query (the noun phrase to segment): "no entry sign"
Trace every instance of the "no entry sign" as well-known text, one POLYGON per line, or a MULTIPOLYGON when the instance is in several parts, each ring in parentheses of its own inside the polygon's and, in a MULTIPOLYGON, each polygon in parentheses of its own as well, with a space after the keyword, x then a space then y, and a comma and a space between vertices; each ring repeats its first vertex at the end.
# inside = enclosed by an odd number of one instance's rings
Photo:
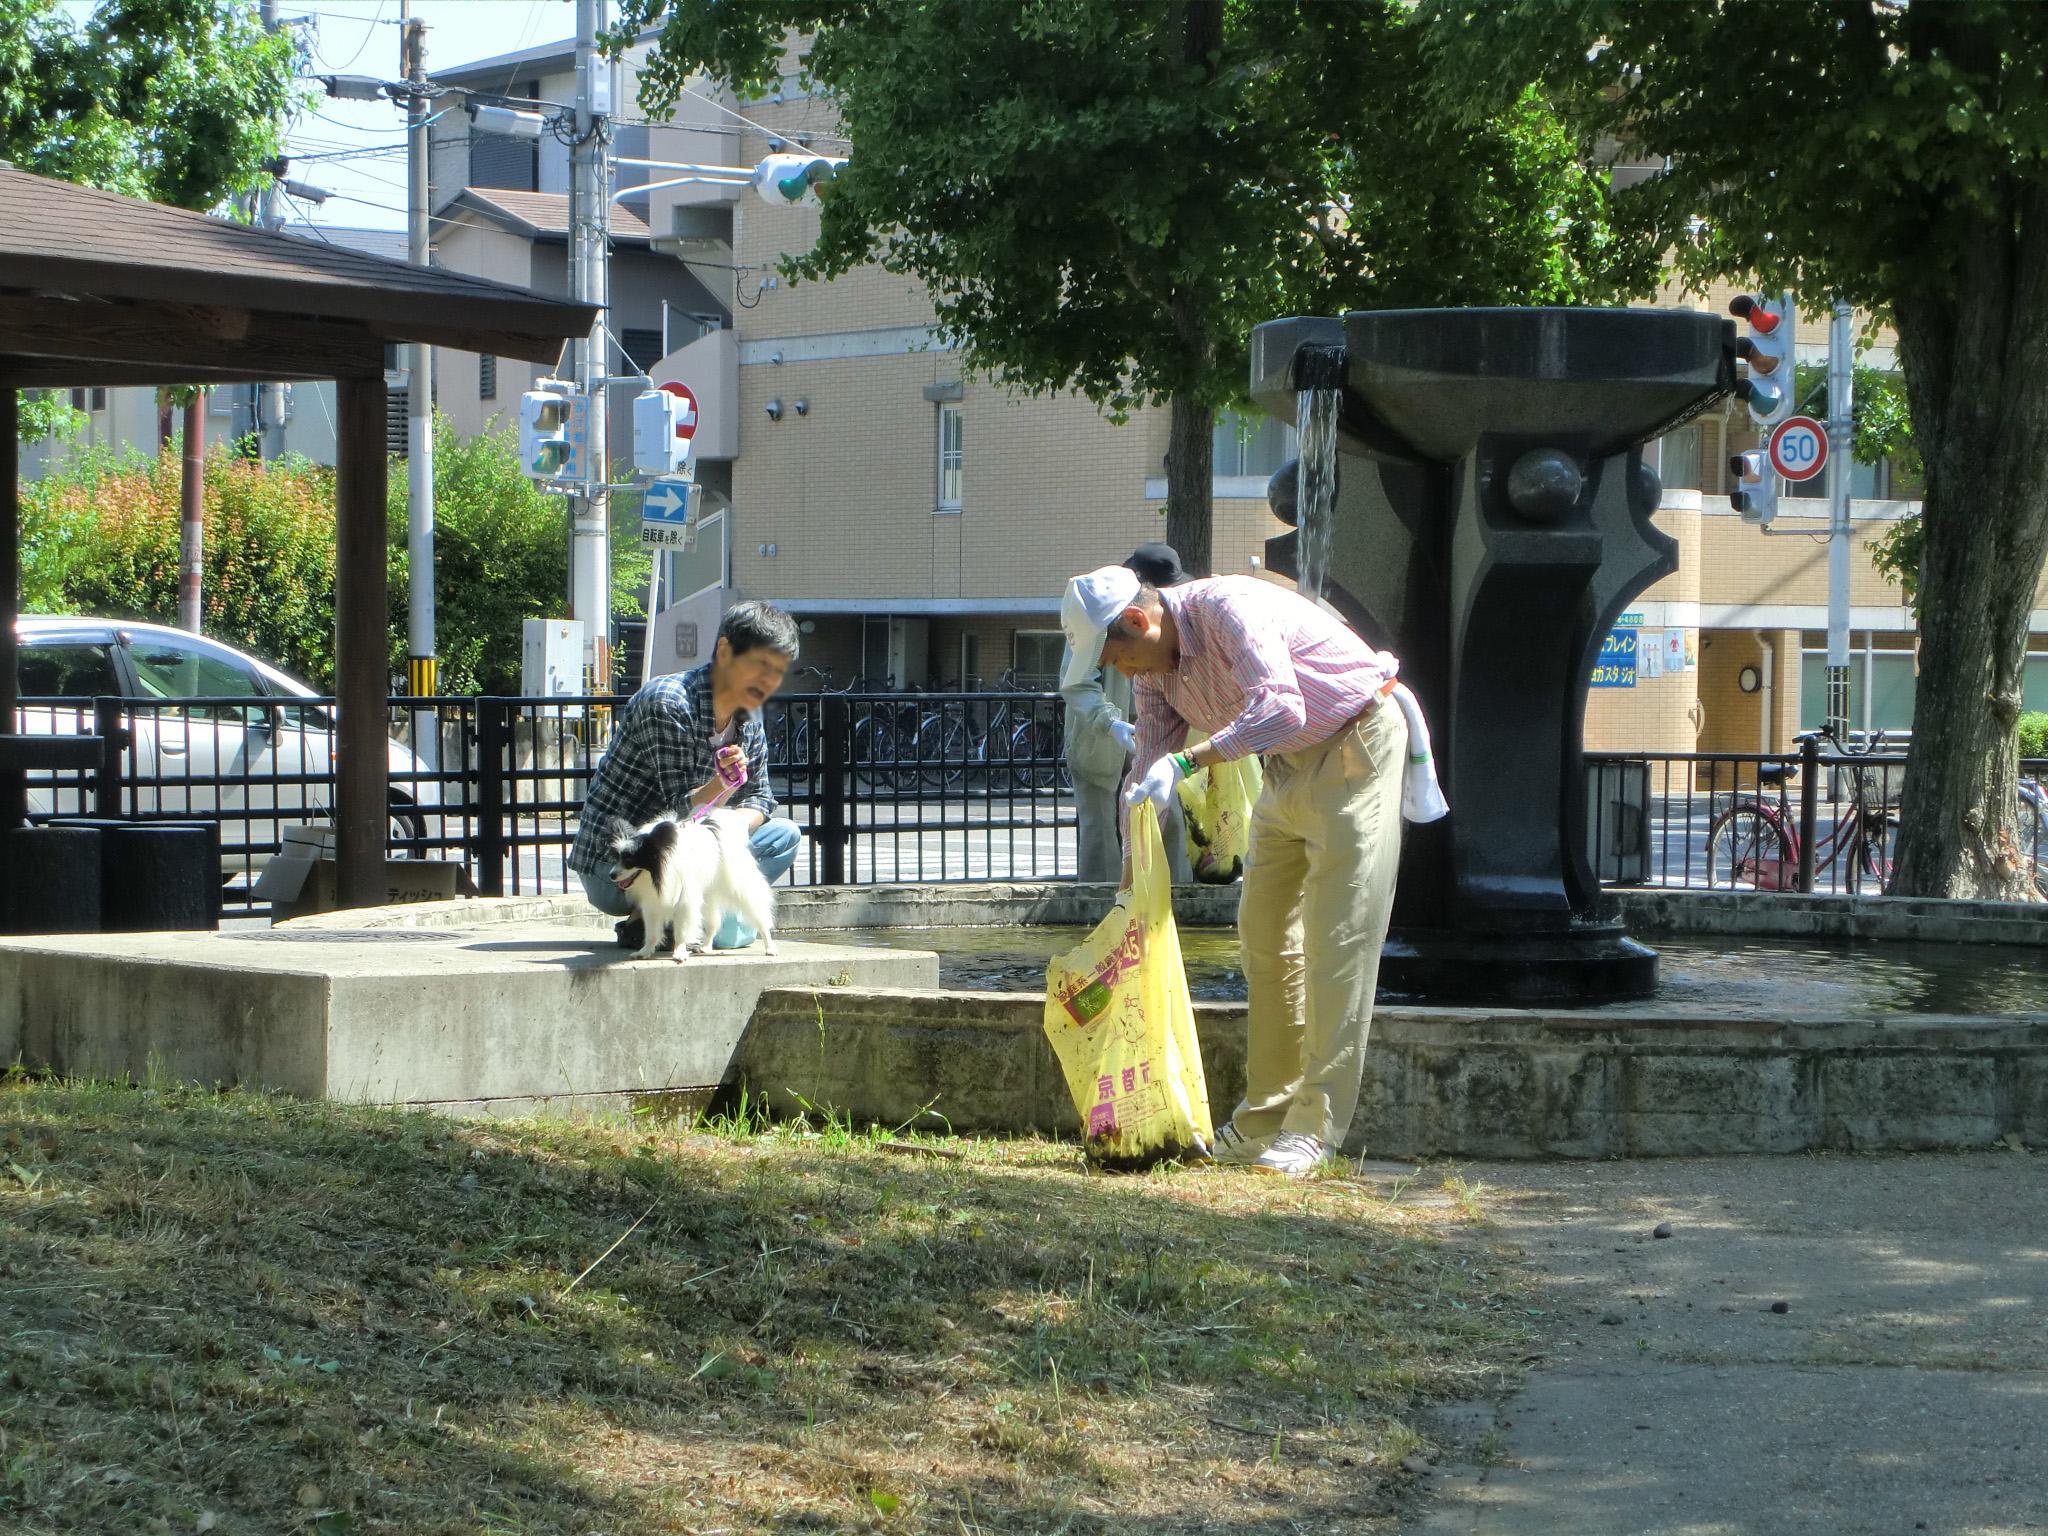
POLYGON ((678 439, 687 441, 693 437, 698 425, 698 406, 692 391, 685 385, 678 382, 670 382, 658 386, 664 391, 678 397, 682 406, 678 413, 675 435, 678 439))
POLYGON ((1781 423, 1770 436, 1769 451, 1772 466, 1779 475, 1790 481, 1805 481, 1821 473, 1828 459, 1828 442, 1824 427, 1816 420, 1803 416, 1794 416, 1781 423))

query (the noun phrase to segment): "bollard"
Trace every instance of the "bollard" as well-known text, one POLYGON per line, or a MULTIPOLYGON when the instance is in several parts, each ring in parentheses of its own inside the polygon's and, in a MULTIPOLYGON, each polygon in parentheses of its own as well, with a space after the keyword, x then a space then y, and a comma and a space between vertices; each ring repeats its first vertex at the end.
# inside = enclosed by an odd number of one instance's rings
POLYGON ((101 931, 101 833, 92 827, 20 827, 0 832, 0 931, 12 934, 92 933, 101 931))
POLYGON ((135 822, 101 818, 61 818, 52 821, 52 827, 93 830, 99 836, 99 932, 217 931, 221 906, 220 831, 217 822, 135 822))

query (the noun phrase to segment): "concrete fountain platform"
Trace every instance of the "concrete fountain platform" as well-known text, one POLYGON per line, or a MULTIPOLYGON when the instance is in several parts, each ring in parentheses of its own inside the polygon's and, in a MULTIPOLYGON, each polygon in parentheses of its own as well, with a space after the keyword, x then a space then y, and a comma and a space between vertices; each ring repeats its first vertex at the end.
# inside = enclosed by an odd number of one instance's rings
POLYGON ((453 910, 440 926, 391 929, 322 925, 318 918, 247 932, 52 936, 0 942, 0 1061, 20 1059, 65 1075, 143 1077, 260 1087, 311 1097, 511 1113, 679 1093, 705 1100, 723 1079, 761 993, 769 988, 934 987, 938 961, 932 954, 785 941, 772 959, 757 949, 632 962, 614 944, 608 921, 462 924, 453 910))
MULTIPOLYGON (((577 897, 519 897, 368 909, 243 932, 0 940, 0 1056, 61 1072, 255 1085, 311 1096, 429 1106, 453 1112, 614 1111, 654 1097, 689 1106, 741 1088, 777 1108, 829 1107, 861 1120, 993 1131, 1074 1130, 1075 1115, 1041 1027, 1042 999, 1026 994, 938 991, 935 954, 826 943, 836 928, 1092 924, 1109 904, 1107 887, 1036 885, 860 887, 783 893, 780 958, 749 951, 672 961, 625 962, 605 920, 577 897)), ((2048 1010, 1987 1017, 1908 1014, 1738 1016, 1656 1001, 1623 1013, 1382 1005, 1376 1013, 1353 1149, 1391 1156, 1591 1157, 1992 1146, 2008 1138, 2048 1145, 2048 1010)), ((1643 893, 1624 903, 1666 931, 2029 946, 2048 958, 2048 908, 1847 898, 1643 893)), ((1197 1006, 1213 1108, 1226 1114, 1242 1090, 1243 1005, 1197 1006)), ((1235 887, 1177 891, 1183 923, 1223 925, 1235 917, 1235 887)))

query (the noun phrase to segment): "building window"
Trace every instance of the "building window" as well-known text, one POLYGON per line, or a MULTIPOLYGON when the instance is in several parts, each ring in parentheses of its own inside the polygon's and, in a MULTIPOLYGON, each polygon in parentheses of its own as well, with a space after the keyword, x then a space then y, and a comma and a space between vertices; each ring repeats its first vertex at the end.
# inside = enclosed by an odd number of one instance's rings
POLYGON ((1013 674, 1016 688, 1026 691, 1051 691, 1056 687, 1064 649, 1064 634, 1060 631, 1018 630, 1013 636, 1013 674))
POLYGON ((1293 426, 1265 413, 1247 416, 1228 411, 1218 411, 1212 438, 1212 474, 1214 478, 1268 477, 1296 456, 1296 433, 1293 426))
POLYGON ((497 358, 491 354, 480 354, 478 360, 478 397, 480 401, 494 401, 497 395, 497 358))
POLYGON ((103 388, 75 388, 70 391, 72 409, 79 411, 104 411, 108 405, 107 390, 103 388))
POLYGON ((938 405, 937 430, 937 510, 956 513, 962 508, 963 456, 963 410, 959 403, 948 402, 938 405))
POLYGON ((408 387, 387 388, 386 434, 387 438, 387 453, 401 459, 409 458, 409 420, 410 392, 408 387))
POLYGON ((1702 490, 1701 467, 1701 431, 1699 423, 1694 422, 1666 434, 1659 441, 1659 477, 1664 490, 1702 490))
POLYGON ((981 651, 982 636, 979 632, 969 631, 961 634, 960 673, 960 685, 964 691, 976 691, 983 686, 981 651))
POLYGON ((644 374, 649 372, 663 357, 663 337, 660 328, 627 328, 622 329, 619 335, 620 347, 631 367, 644 374))

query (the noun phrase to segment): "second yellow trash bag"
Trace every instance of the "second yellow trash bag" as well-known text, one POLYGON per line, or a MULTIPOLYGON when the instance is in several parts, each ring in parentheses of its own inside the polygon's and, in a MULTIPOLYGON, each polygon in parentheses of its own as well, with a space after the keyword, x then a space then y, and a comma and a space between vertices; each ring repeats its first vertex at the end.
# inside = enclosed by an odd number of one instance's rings
POLYGON ((1251 814, 1262 787, 1262 773, 1258 757, 1250 756, 1204 768, 1182 780, 1177 789, 1187 828, 1192 873, 1197 882, 1228 885, 1240 877, 1248 851, 1251 814))
POLYGON ((1050 962, 1044 1025, 1082 1120, 1087 1158, 1098 1167, 1132 1171, 1177 1156, 1205 1156, 1214 1138, 1208 1096, 1171 903, 1171 888, 1156 811, 1148 801, 1129 813, 1132 887, 1083 943, 1050 962))

